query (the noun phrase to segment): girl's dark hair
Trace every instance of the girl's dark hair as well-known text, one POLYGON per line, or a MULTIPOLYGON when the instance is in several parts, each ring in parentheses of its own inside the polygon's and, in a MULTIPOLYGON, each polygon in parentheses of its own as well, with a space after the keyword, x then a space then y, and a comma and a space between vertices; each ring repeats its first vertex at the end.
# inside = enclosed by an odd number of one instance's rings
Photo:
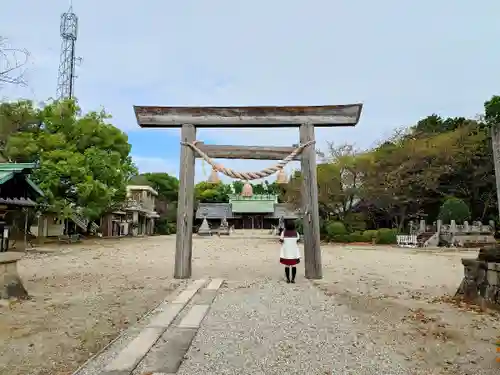
POLYGON ((295 227, 295 222, 291 220, 286 220, 285 223, 284 237, 295 237, 297 236, 296 225, 295 227))

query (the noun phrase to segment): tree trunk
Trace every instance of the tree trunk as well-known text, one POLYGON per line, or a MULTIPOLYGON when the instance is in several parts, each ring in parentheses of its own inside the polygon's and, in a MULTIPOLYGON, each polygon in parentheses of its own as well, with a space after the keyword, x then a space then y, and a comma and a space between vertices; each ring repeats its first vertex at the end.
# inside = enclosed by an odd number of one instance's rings
POLYGON ((397 226, 398 232, 401 232, 402 228, 403 228, 406 217, 406 208, 402 210, 398 216, 398 221, 397 226))

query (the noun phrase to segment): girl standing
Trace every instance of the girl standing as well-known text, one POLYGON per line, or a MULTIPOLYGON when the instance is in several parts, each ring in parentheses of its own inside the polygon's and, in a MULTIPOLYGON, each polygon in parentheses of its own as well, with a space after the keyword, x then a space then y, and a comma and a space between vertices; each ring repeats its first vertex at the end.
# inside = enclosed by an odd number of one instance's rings
POLYGON ((292 221, 285 221, 285 227, 280 236, 280 243, 282 244, 280 252, 280 263, 285 266, 285 272, 287 283, 295 283, 296 271, 297 273, 296 265, 300 263, 300 257, 301 259, 299 248, 297 243, 300 237, 298 233, 295 228, 295 223, 292 221), (291 279, 290 276, 290 267, 291 269, 291 279))

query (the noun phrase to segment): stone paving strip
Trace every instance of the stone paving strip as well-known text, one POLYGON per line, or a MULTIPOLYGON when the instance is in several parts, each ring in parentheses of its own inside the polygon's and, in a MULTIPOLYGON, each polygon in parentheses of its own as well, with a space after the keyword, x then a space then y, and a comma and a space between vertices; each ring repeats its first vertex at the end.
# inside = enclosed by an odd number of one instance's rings
POLYGON ((105 369, 105 373, 118 374, 130 374, 151 348, 166 330, 180 312, 207 281, 202 279, 195 281, 183 291, 178 296, 172 303, 167 303, 160 313, 153 317, 147 327, 142 330, 137 337, 124 348, 119 354, 105 369))
MULTIPOLYGON (((156 374, 159 375, 172 375, 176 374, 196 334, 209 310, 211 305, 224 281, 223 279, 213 279, 208 285, 197 293, 190 302, 189 306, 185 307, 159 339, 155 343, 132 373, 134 375, 156 374)), ((123 375, 119 373, 116 375, 123 375)))
MULTIPOLYGON (((170 295, 161 303, 142 318, 139 322, 122 333, 99 353, 76 371, 72 375, 96 375, 100 374, 113 375, 129 375, 149 350, 168 328, 177 317, 182 316, 183 311, 195 298, 201 289, 208 281, 204 279, 200 279, 192 282, 181 292, 175 297, 170 295)), ((213 284, 214 280, 209 284, 213 284)))
MULTIPOLYGON (((81 372, 82 375, 129 375, 133 374, 164 375, 175 375, 187 352, 220 287, 223 283, 224 279, 212 279, 206 286, 207 280, 201 279, 193 282, 170 302, 166 300, 156 309, 142 329, 135 331, 135 335, 129 335, 126 342, 121 349, 104 359, 106 365, 94 366, 94 370, 81 372)), ((80 372, 74 374, 80 375, 80 372)))

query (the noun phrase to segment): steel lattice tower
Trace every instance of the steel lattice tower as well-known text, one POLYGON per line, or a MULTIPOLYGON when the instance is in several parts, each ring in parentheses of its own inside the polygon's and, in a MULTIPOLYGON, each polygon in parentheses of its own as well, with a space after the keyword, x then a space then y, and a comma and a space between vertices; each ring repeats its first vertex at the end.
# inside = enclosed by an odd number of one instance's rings
POLYGON ((78 18, 70 6, 69 10, 61 15, 60 34, 62 39, 60 57, 60 63, 58 73, 57 96, 58 99, 64 99, 73 98, 74 94, 75 70, 76 57, 75 56, 75 46, 77 38, 78 18))

